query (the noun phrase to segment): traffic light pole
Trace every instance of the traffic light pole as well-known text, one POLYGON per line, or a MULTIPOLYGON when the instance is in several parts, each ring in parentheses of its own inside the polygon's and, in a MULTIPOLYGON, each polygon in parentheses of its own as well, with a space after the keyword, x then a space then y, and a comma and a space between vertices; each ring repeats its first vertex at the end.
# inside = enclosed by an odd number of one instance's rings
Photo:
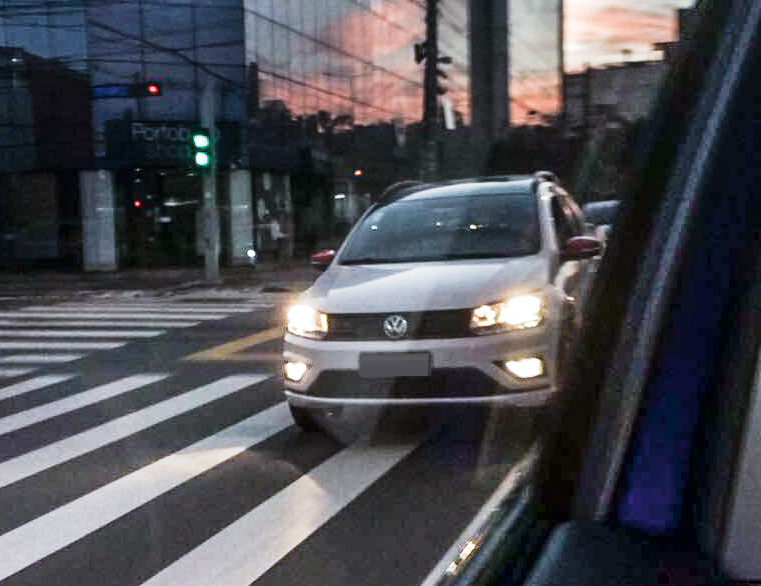
POLYGON ((438 166, 438 133, 439 129, 438 112, 438 81, 437 76, 438 54, 437 22, 438 12, 438 0, 426 0, 426 54, 424 74, 424 109, 423 113, 424 129, 423 178, 427 181, 434 181, 438 179, 439 171, 438 166))
POLYGON ((220 277, 219 268, 219 225, 217 205, 216 182, 216 154, 215 101, 216 97, 212 83, 207 83, 202 94, 201 113, 202 125, 208 129, 210 140, 210 160, 208 169, 203 174, 203 220, 205 251, 205 280, 210 281, 219 281, 220 277))

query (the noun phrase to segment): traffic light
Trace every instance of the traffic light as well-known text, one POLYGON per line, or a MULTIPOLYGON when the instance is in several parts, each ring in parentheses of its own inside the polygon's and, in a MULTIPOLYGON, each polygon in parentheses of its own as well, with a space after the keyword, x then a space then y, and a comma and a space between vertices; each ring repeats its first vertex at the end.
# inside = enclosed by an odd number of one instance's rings
POLYGON ((196 129, 192 132, 190 141, 191 165, 195 168, 202 171, 208 169, 212 163, 211 144, 211 140, 210 135, 207 129, 196 129))
POLYGON ((414 43, 414 54, 416 63, 421 63, 426 57, 427 52, 427 48, 425 43, 414 43))
POLYGON ((163 89, 161 83, 154 81, 149 81, 132 84, 132 93, 134 97, 155 97, 163 95, 163 89))

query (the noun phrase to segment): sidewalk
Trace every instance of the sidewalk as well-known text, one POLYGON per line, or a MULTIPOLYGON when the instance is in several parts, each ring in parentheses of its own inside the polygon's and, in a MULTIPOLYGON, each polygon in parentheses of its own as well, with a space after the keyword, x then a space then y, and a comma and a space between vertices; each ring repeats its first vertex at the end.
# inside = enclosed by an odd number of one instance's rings
POLYGON ((63 297, 111 294, 130 297, 159 296, 186 292, 235 288, 244 288, 249 292, 296 292, 307 288, 320 273, 306 261, 294 261, 278 265, 264 264, 258 266, 224 267, 220 269, 220 282, 206 282, 203 267, 179 268, 129 269, 106 273, 89 273, 61 270, 34 270, 23 273, 0 271, 0 298, 33 297, 63 297))

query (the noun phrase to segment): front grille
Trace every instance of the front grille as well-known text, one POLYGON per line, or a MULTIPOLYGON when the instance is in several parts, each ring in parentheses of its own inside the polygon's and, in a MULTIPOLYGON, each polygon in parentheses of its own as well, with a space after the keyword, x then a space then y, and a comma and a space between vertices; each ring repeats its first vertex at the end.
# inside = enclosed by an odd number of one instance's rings
POLYGON ((436 339, 468 337, 473 335, 469 328, 472 310, 445 310, 425 312, 393 312, 378 314, 329 314, 328 319, 329 324, 327 341, 390 340, 384 332, 383 325, 384 320, 391 315, 400 315, 407 319, 409 326, 408 334, 402 339, 436 339))

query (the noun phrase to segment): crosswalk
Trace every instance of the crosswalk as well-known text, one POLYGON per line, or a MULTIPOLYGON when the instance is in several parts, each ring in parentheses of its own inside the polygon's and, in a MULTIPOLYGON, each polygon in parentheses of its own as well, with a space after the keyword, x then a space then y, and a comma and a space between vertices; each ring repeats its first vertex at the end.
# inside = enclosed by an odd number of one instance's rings
POLYGON ((93 300, 61 303, 49 306, 35 305, 12 311, 0 311, 0 380, 24 376, 41 368, 75 362, 95 352, 120 348, 130 343, 154 339, 172 330, 191 328, 217 320, 272 308, 276 301, 268 296, 237 303, 223 300, 206 302, 165 299, 133 301, 93 300))
MULTIPOLYGON (((248 585, 262 576, 412 453, 420 440, 374 445, 362 441, 344 448, 321 436, 304 443, 271 375, 254 373, 229 375, 188 384, 188 379, 175 374, 158 372, 127 376, 87 388, 82 376, 72 373, 40 375, 9 384, 0 383, 0 414, 11 398, 21 409, 0 417, 0 506, 6 513, 0 523, 0 584, 59 583, 89 583, 83 576, 92 570, 93 543, 123 543, 116 556, 129 556, 128 545, 145 539, 139 518, 160 505, 169 508, 187 503, 184 493, 192 489, 200 506, 220 509, 209 513, 214 519, 249 492, 259 499, 237 512, 232 521, 191 539, 184 531, 207 513, 203 508, 181 521, 151 517, 163 539, 178 540, 165 556, 150 560, 151 573, 134 582, 114 570, 114 575, 90 583, 168 585, 248 585), (110 419, 71 433, 69 423, 77 413, 109 404, 110 419), (36 444, 9 458, 14 442, 30 429, 41 430, 48 430, 36 444), (219 475, 236 476, 245 493, 227 494, 219 475), (157 397, 153 403, 135 410, 131 401, 139 395, 157 397), (134 446, 144 446, 151 455, 149 461, 134 452, 134 446), (277 453, 290 445, 302 447, 287 453, 277 453), (218 491, 221 498, 211 499, 203 494, 218 491), (57 500, 49 495, 57 491, 67 495, 57 500), (281 463, 302 458, 298 466, 281 463)), ((108 572, 106 563, 97 571, 108 572)))

